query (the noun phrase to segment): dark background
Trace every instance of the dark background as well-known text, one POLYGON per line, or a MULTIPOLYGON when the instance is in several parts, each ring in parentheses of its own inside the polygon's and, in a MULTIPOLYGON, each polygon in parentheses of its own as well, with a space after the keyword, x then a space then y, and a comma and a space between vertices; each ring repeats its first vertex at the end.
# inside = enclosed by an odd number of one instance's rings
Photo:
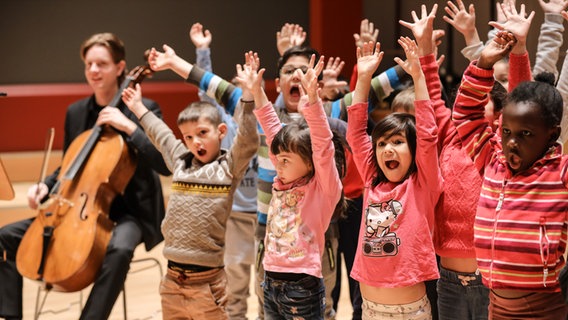
MULTIPOLYGON (((411 20, 410 10, 420 10, 420 4, 425 3, 429 8, 435 3, 439 4, 436 26, 448 32, 440 51, 448 56, 446 66, 451 74, 461 75, 467 63, 459 51, 464 47, 463 37, 441 19, 446 1, 384 0, 323 1, 293 0, 274 1, 246 0, 229 1, 213 0, 204 1, 188 0, 102 0, 98 1, 66 0, 0 0, 0 35, 2 52, 0 56, 0 92, 2 84, 56 83, 67 82, 84 82, 82 63, 79 56, 79 44, 92 34, 107 31, 116 33, 125 43, 127 48, 127 60, 130 68, 143 63, 142 56, 144 50, 153 46, 160 48, 165 42, 173 47, 179 55, 191 62, 195 59, 194 48, 189 39, 188 32, 193 23, 200 22, 213 33, 212 52, 214 71, 224 78, 231 78, 235 72, 235 64, 243 61, 243 53, 248 50, 259 51, 262 65, 267 68, 266 79, 275 78, 275 67, 278 54, 275 45, 275 34, 285 22, 297 23, 303 26, 316 49, 329 48, 324 54, 328 56, 339 55, 348 62, 343 74, 349 77, 355 54, 354 43, 351 33, 359 32, 358 20, 367 18, 380 29, 379 40, 386 55, 381 66, 383 70, 393 64, 392 57, 402 54, 395 40, 401 35, 408 35, 407 30, 398 24, 398 19, 411 20), (310 6, 325 3, 327 7, 325 11, 328 21, 318 35, 310 34, 310 26, 317 22, 310 21, 310 6), (337 30, 347 30, 347 36, 338 36, 337 30)), ((494 0, 475 1, 478 29, 482 40, 486 40, 488 28, 487 22, 493 18, 495 9, 494 0)), ((544 16, 536 0, 525 0, 528 11, 535 10, 536 14, 532 25, 528 43, 531 59, 534 63, 538 33, 544 16)), ((180 80, 170 71, 157 74, 153 80, 180 80)), ((559 63, 563 61, 566 45, 564 44, 559 63)))
MULTIPOLYGON (((173 47, 180 56, 192 63, 195 59, 195 49, 188 36, 192 23, 200 22, 213 33, 212 56, 214 72, 226 79, 231 79, 235 73, 235 64, 242 63, 244 51, 253 50, 259 52, 262 67, 266 68, 266 93, 273 100, 277 94, 274 85, 278 55, 275 36, 285 22, 300 24, 308 33, 307 43, 329 57, 340 57, 347 62, 342 75, 349 80, 355 62, 355 48, 353 34, 359 32, 361 19, 368 18, 380 31, 379 37, 385 56, 378 71, 382 71, 394 65, 393 57, 404 55, 396 42, 400 35, 411 35, 409 31, 398 23, 399 19, 411 21, 411 10, 419 11, 423 1, 430 9, 435 2, 439 5, 435 27, 447 31, 439 51, 448 57, 441 70, 445 90, 450 97, 468 63, 459 51, 465 46, 463 36, 442 20, 446 1, 388 0, 225 0, 114 0, 87 1, 83 0, 0 0, 0 92, 7 92, 9 97, 0 97, 0 152, 43 150, 47 128, 55 128, 54 150, 62 148, 63 124, 67 105, 92 93, 84 79, 83 64, 79 55, 80 44, 93 33, 114 32, 126 43, 128 68, 143 64, 143 51, 153 46, 160 48, 165 43, 173 47)), ((186 84, 170 70, 158 73, 143 82, 144 95, 160 103, 165 121, 175 132, 177 115, 189 103, 198 99, 196 86, 186 84)), ((488 21, 495 19, 495 0, 476 0, 475 5, 478 29, 482 40, 487 40, 488 21)), ((528 48, 531 60, 534 64, 539 31, 544 17, 537 0, 525 0, 528 12, 536 11, 528 39, 528 48)), ((564 60, 567 44, 563 44, 558 62, 559 69, 564 60)))

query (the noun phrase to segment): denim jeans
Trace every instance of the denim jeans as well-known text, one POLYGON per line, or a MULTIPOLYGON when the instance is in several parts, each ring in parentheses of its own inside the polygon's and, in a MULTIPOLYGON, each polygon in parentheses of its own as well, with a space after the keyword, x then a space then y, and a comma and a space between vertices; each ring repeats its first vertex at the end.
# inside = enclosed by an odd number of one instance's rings
POLYGON ((298 319, 323 320, 325 307, 325 289, 323 279, 310 276, 306 276, 297 281, 292 281, 276 280, 265 274, 265 278, 263 283, 264 291, 264 316, 266 320, 287 319, 298 319))
POLYGON ((438 311, 440 320, 451 319, 475 320, 474 319, 484 320, 488 319, 489 289, 482 284, 481 275, 473 273, 471 274, 458 273, 445 269, 440 265, 440 278, 437 285, 438 297, 438 311))

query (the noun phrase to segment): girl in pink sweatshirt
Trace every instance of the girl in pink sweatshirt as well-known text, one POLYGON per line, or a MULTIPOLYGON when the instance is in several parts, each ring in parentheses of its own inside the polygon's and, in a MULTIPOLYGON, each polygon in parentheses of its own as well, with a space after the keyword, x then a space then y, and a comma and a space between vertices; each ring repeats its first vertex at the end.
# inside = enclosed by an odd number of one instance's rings
POLYGON ((403 113, 391 113, 374 127, 371 141, 365 131, 367 119, 367 97, 370 80, 382 57, 379 44, 368 43, 357 51, 358 60, 357 65, 359 75, 353 97, 353 105, 348 108, 348 142, 352 149, 357 167, 365 184, 363 215, 359 238, 359 244, 351 276, 360 283, 363 300, 363 319, 383 319, 392 317, 410 319, 432 319, 431 306, 426 294, 425 281, 439 278, 432 238, 434 209, 442 190, 442 179, 438 165, 437 144, 437 129, 424 75, 421 69, 416 44, 408 38, 401 38, 399 42, 405 50, 407 61, 394 59, 414 80, 416 99, 415 103, 416 117, 403 113))
MULTIPOLYGON (((250 51, 247 55, 247 65, 238 68, 239 72, 238 81, 253 93, 256 108, 255 113, 260 124, 266 135, 270 158, 276 169, 277 175, 274 181, 266 228, 264 261, 265 276, 264 285, 264 314, 269 319, 323 319, 325 304, 325 293, 321 264, 325 241, 324 235, 333 214, 342 197, 342 188, 340 171, 335 164, 340 163, 340 168, 344 168, 344 159, 336 160, 336 153, 332 134, 320 99, 317 79, 323 68, 323 56, 314 68, 315 56, 311 58, 308 68, 305 72, 299 68, 294 71, 301 83, 296 84, 301 95, 299 110, 303 115, 307 123, 292 123, 283 127, 273 107, 261 86, 263 69, 257 72, 258 64, 258 57, 250 51)), ((344 147, 337 147, 338 152, 344 147)))

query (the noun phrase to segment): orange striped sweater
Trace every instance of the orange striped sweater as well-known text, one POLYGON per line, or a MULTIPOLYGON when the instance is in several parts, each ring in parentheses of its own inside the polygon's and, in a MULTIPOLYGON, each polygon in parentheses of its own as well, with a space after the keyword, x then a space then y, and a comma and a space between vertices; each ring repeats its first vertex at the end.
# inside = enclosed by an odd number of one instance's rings
POLYGON ((557 144, 527 170, 513 175, 509 168, 503 155, 499 136, 493 132, 484 118, 483 111, 493 84, 493 70, 479 69, 473 61, 465 72, 454 107, 453 119, 465 148, 484 177, 474 227, 474 241, 479 268, 485 285, 490 288, 554 292, 560 291, 558 280, 559 273, 565 263, 563 255, 566 249, 567 234, 568 190, 566 173, 568 158, 562 155, 562 146, 557 144))

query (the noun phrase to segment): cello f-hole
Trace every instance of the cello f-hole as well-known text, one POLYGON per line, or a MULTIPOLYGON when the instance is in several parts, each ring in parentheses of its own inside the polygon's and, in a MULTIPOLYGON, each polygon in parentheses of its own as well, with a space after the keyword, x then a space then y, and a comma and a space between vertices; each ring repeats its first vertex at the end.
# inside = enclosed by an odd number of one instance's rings
POLYGON ((86 209, 86 205, 88 200, 89 195, 88 194, 83 192, 83 193, 80 194, 80 199, 79 199, 81 202, 80 208, 81 206, 80 214, 80 218, 81 220, 85 220, 88 218, 88 214, 86 209))

